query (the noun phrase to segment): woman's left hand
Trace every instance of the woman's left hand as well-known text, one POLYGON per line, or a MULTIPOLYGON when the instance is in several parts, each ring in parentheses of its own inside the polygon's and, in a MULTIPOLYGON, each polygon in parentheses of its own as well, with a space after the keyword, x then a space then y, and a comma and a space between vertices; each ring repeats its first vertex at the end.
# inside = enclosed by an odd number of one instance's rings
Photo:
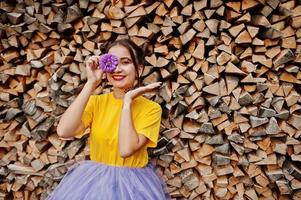
POLYGON ((143 94, 154 90, 155 89, 159 88, 162 84, 162 82, 156 82, 145 86, 139 87, 135 89, 131 90, 127 92, 126 93, 124 97, 124 101, 126 102, 130 102, 137 97, 143 94))

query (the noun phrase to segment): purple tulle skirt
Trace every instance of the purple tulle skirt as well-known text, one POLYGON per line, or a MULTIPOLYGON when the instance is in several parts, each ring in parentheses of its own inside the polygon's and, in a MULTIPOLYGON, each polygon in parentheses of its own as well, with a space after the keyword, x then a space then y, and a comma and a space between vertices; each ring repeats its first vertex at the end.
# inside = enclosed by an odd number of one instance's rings
POLYGON ((85 160, 75 164, 71 167, 69 169, 59 184, 55 189, 46 199, 49 200, 160 200, 171 199, 167 191, 167 187, 159 175, 156 173, 154 164, 150 161, 144 168, 135 168, 112 166, 89 160, 85 160))

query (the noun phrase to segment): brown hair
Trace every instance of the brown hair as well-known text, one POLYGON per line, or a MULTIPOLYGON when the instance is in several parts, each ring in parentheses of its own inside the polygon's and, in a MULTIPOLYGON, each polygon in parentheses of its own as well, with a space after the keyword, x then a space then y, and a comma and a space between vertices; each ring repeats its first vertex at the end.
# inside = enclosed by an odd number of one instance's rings
POLYGON ((142 48, 135 44, 132 40, 128 39, 119 39, 107 45, 105 49, 105 53, 108 53, 109 49, 113 47, 114 46, 120 45, 128 49, 128 51, 129 51, 134 64, 136 73, 136 77, 138 77, 138 86, 140 86, 140 78, 138 69, 138 65, 142 65, 143 66, 142 73, 144 69, 145 56, 145 52, 142 48))

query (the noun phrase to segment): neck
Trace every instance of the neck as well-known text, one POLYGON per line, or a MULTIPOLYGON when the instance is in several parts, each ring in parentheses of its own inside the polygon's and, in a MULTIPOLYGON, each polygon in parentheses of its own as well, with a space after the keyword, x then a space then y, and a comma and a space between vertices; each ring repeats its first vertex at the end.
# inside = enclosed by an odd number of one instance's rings
POLYGON ((125 94, 125 92, 124 91, 117 88, 114 88, 113 93, 114 97, 117 99, 123 99, 125 94))

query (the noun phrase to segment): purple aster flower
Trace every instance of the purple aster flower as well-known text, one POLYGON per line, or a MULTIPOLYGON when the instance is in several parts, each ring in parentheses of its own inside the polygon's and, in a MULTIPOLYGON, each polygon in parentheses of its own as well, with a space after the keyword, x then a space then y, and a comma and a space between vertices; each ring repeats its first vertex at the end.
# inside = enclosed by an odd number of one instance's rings
POLYGON ((99 67, 105 72, 107 72, 112 73, 116 68, 118 64, 118 59, 115 55, 109 54, 106 54, 102 55, 99 59, 99 67))

